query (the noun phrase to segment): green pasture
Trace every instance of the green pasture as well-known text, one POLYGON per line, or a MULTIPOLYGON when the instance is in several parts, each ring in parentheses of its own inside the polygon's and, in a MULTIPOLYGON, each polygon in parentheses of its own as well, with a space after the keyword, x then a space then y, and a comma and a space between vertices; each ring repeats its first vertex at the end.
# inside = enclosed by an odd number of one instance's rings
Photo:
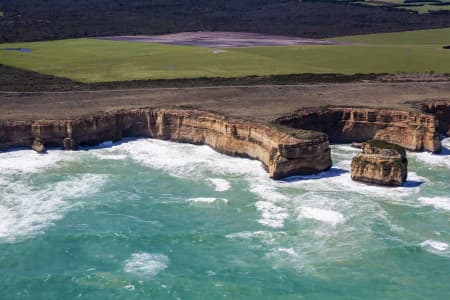
POLYGON ((432 11, 435 11, 446 10, 450 11, 450 1, 449 4, 444 5, 440 5, 426 4, 419 6, 410 6, 404 7, 404 9, 411 10, 415 11, 421 14, 428 13, 432 11))
POLYGON ((25 43, 0 44, 0 49, 11 48, 30 48, 32 52, 24 52, 5 50, 0 50, 0 63, 19 68, 71 79, 82 82, 101 82, 130 80, 208 77, 234 77, 252 75, 313 73, 341 73, 345 74, 366 73, 432 72, 441 73, 450 73, 450 50, 445 50, 441 46, 450 44, 450 29, 444 29, 397 33, 354 36, 333 39, 342 43, 341 45, 325 46, 254 47, 244 48, 228 48, 224 53, 213 53, 211 49, 201 47, 122 42, 90 39, 79 39, 25 43))
POLYGON ((420 14, 425 14, 434 11, 446 10, 450 10, 450 1, 446 0, 436 1, 435 0, 431 1, 424 0, 419 2, 411 2, 409 3, 404 0, 362 0, 360 1, 354 2, 361 5, 370 6, 387 6, 405 10, 414 11, 420 14))

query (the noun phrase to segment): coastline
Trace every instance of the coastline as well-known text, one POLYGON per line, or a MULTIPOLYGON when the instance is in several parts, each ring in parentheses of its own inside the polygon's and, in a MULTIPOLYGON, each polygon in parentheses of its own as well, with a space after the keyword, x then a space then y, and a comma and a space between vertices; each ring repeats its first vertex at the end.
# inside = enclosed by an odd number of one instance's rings
POLYGON ((124 138, 153 138, 197 145, 208 145, 220 153, 238 157, 247 157, 261 161, 272 179, 278 179, 295 175, 309 175, 327 170, 332 167, 330 143, 363 142, 373 138, 397 144, 411 151, 438 153, 442 148, 440 137, 448 132, 448 117, 446 113, 450 106, 449 102, 422 103, 418 106, 423 112, 368 108, 328 107, 302 109, 296 112, 277 119, 267 125, 259 122, 230 118, 221 114, 192 109, 158 108, 135 108, 96 113, 78 118, 54 120, 34 120, 0 121, 0 150, 6 150, 17 147, 30 147, 37 152, 44 152, 47 147, 61 146, 66 150, 75 150, 80 146, 93 146, 109 141, 118 141, 124 138))
POLYGON ((258 123, 229 119, 220 115, 194 110, 158 109, 144 108, 103 113, 78 119, 66 120, 14 121, 0 123, 0 149, 5 149, 21 146, 43 149, 50 146, 63 146, 65 150, 75 150, 79 146, 88 146, 97 145, 107 141, 117 141, 125 137, 147 137, 199 145, 208 145, 218 152, 232 156, 253 158, 261 161, 266 168, 271 178, 277 179, 293 175, 317 173, 329 169, 331 165, 330 149, 327 136, 323 133, 307 131, 297 131, 297 136, 258 123))

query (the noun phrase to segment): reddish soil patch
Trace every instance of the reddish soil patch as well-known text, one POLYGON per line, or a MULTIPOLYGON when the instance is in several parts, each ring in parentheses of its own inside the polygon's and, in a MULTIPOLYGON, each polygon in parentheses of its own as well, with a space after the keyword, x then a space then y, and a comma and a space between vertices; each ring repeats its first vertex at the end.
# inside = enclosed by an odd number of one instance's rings
POLYGON ((236 47, 270 46, 282 46, 305 45, 329 45, 336 44, 336 42, 324 40, 285 36, 270 35, 251 33, 227 32, 186 32, 181 33, 162 35, 149 35, 127 36, 114 36, 98 37, 98 39, 133 42, 154 43, 197 46, 217 48, 236 47))

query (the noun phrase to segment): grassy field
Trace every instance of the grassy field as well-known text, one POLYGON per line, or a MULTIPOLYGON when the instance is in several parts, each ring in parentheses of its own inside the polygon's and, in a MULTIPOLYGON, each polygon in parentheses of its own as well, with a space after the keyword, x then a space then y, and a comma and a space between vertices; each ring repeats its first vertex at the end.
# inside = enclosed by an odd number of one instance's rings
POLYGON ((323 46, 258 47, 240 48, 230 48, 222 53, 213 53, 210 49, 201 47, 119 42, 89 39, 80 39, 26 43, 0 44, 0 49, 11 48, 30 48, 31 52, 0 50, 0 63, 45 74, 68 78, 82 82, 99 82, 153 79, 191 78, 200 77, 233 77, 253 75, 308 73, 340 73, 344 74, 365 73, 433 72, 440 73, 450 73, 450 50, 446 50, 441 47, 450 43, 450 29, 441 29, 399 33, 367 35, 338 38, 335 41, 346 42, 342 45, 323 46))
POLYGON ((355 3, 362 5, 369 6, 385 6, 392 7, 405 10, 414 11, 420 14, 424 14, 435 11, 441 11, 450 10, 450 1, 444 0, 439 1, 435 0, 428 1, 426 0, 414 2, 409 2, 409 3, 404 0, 364 0, 355 2, 355 3))

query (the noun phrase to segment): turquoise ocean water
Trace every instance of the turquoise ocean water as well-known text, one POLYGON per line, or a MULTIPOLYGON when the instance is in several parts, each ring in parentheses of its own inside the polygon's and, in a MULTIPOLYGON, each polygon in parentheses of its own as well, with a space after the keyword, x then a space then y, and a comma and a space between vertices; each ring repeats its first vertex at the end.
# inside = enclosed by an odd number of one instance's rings
MULTIPOLYGON (((39 155, 27 150, 0 153, 0 300, 27 299, 59 300, 68 299, 401 299, 450 299, 450 152, 446 149, 441 156, 424 153, 409 153, 409 180, 403 188, 389 188, 369 186, 351 181, 349 167, 351 159, 358 151, 346 145, 333 145, 334 168, 319 175, 291 178, 285 181, 271 181, 258 161, 228 157, 217 153, 207 147, 144 139, 115 144, 107 143, 95 148, 72 152, 52 150, 46 155, 39 155)), ((450 142, 448 138, 442 142, 449 148, 450 142)))

